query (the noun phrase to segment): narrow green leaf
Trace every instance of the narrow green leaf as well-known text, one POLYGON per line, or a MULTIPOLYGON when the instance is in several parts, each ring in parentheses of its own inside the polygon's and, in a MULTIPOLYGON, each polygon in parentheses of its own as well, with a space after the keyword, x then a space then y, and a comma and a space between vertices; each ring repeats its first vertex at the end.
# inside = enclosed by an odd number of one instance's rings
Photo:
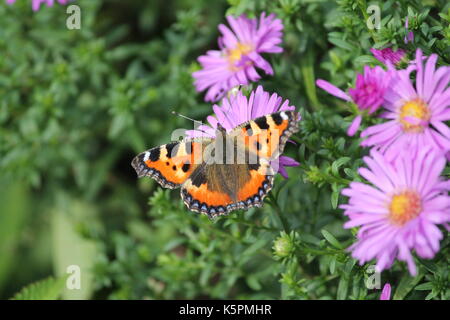
POLYGON ((334 274, 336 269, 336 258, 334 255, 331 259, 329 267, 330 274, 334 274))
POLYGON ((331 200, 332 208, 335 209, 337 208, 339 197, 340 192, 338 189, 337 191, 333 191, 331 195, 331 200))
POLYGON ((415 290, 421 290, 419 291, 428 290, 432 290, 433 286, 432 282, 427 282, 416 286, 414 289, 415 290))
POLYGON ((316 109, 320 107, 320 105, 319 101, 317 97, 314 71, 313 60, 311 52, 309 52, 307 56, 306 62, 302 63, 301 65, 301 69, 304 82, 306 89, 307 96, 311 103, 313 107, 317 108, 316 109))
POLYGON ((343 247, 335 237, 330 233, 327 230, 323 229, 322 228, 321 232, 324 237, 330 244, 339 249, 343 249, 343 247))

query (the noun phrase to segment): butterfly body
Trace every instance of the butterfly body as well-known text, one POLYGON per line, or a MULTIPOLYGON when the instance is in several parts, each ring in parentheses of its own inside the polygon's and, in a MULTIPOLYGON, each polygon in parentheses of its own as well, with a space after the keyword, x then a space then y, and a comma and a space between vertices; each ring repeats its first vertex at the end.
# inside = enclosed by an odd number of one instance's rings
POLYGON ((152 177, 163 187, 173 189, 181 187, 181 196, 186 206, 193 211, 206 214, 210 217, 226 214, 234 210, 262 206, 264 198, 272 187, 274 176, 272 161, 278 158, 284 148, 285 143, 293 133, 298 131, 297 113, 293 111, 281 111, 246 122, 228 132, 219 126, 215 138, 193 138, 171 143, 145 151, 134 158, 132 164, 139 177, 146 176, 152 177))

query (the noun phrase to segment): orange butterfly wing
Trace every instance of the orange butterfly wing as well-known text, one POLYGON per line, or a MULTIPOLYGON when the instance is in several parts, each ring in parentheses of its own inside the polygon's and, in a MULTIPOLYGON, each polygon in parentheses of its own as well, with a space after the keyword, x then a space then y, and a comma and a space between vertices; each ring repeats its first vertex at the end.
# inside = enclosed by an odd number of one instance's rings
POLYGON ((232 131, 230 135, 240 136, 247 149, 260 157, 275 159, 283 152, 285 144, 289 137, 294 133, 298 131, 298 113, 294 111, 281 111, 252 120, 239 126, 232 131))
POLYGON ((211 139, 196 140, 192 139, 178 142, 174 142, 164 145, 142 152, 133 159, 132 164, 139 177, 146 176, 153 178, 163 187, 173 189, 180 187, 189 177, 196 168, 202 163, 204 146, 211 142, 211 139))

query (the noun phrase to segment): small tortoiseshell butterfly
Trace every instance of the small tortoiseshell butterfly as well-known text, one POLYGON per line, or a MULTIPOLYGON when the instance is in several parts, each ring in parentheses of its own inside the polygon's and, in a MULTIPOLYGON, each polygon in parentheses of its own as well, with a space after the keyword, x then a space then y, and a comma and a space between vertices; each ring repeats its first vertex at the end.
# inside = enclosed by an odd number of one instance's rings
POLYGON ((206 214, 211 218, 228 213, 234 210, 262 206, 264 197, 272 188, 274 171, 271 162, 279 157, 283 150, 286 142, 292 134, 298 131, 298 113, 294 111, 281 111, 272 114, 260 117, 242 124, 227 133, 224 128, 219 125, 215 138, 189 138, 157 147, 139 154, 133 159, 132 164, 139 177, 148 176, 154 179, 163 187, 173 189, 181 187, 181 196, 186 206, 193 211, 206 214))

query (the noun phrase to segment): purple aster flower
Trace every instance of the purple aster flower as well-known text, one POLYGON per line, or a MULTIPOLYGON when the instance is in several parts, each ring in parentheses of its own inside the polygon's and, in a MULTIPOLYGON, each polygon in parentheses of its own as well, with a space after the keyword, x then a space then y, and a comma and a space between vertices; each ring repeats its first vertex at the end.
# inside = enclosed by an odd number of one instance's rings
POLYGON ((209 50, 206 55, 200 56, 198 59, 203 69, 193 73, 196 89, 198 92, 208 89, 205 99, 207 101, 216 101, 223 97, 226 92, 232 88, 239 85, 246 85, 251 81, 258 81, 260 77, 255 68, 260 68, 267 74, 273 75, 273 70, 271 66, 261 55, 261 53, 278 53, 282 52, 282 48, 278 46, 282 41, 282 34, 283 26, 280 19, 276 19, 274 14, 267 16, 263 12, 259 19, 250 19, 243 15, 236 18, 228 15, 227 19, 231 29, 222 24, 218 26, 222 35, 219 39, 219 44, 220 50, 209 50))
POLYGON ((423 59, 421 50, 417 49, 415 64, 411 64, 407 69, 396 71, 395 79, 385 95, 385 101, 383 105, 387 111, 382 116, 390 121, 367 128, 360 135, 365 138, 361 145, 376 147, 391 160, 406 149, 418 149, 428 146, 444 152, 450 151, 450 130, 444 122, 450 120, 450 90, 449 86, 450 76, 450 67, 446 66, 436 68, 437 55, 433 54, 427 59, 423 59), (411 79, 411 74, 414 70, 416 74, 416 80, 414 86, 411 79))
POLYGON ((363 74, 358 74, 356 80, 356 84, 355 88, 350 88, 349 93, 353 100, 361 110, 368 110, 369 115, 373 113, 383 104, 385 93, 390 85, 392 78, 392 71, 386 71, 379 66, 372 68, 365 66, 363 74))
MULTIPOLYGON (((367 110, 370 115, 380 108, 384 101, 384 96, 391 83, 393 74, 392 71, 386 71, 379 66, 372 68, 365 66, 363 74, 359 74, 357 75, 355 88, 349 88, 349 95, 333 85, 324 80, 320 79, 316 81, 317 86, 337 97, 346 101, 353 101, 357 106, 359 110, 367 110)), ((362 119, 360 115, 353 120, 346 133, 350 136, 355 134, 359 127, 362 119)))
MULTIPOLYGON (((284 100, 275 93, 271 95, 263 90, 263 86, 258 86, 256 90, 251 92, 249 98, 243 95, 241 91, 222 99, 221 106, 217 105, 212 106, 216 117, 208 115, 207 120, 210 125, 200 125, 197 129, 185 131, 188 137, 214 137, 219 124, 228 131, 230 131, 241 124, 253 119, 276 112, 281 111, 295 110, 295 106, 290 106, 288 100, 284 100)), ((278 171, 283 177, 288 178, 287 172, 285 167, 299 166, 298 162, 291 158, 286 156, 281 156, 278 158, 279 166, 278 171)), ((275 170, 277 166, 273 166, 275 170)))
POLYGON ((439 249, 439 242, 444 236, 436 225, 447 223, 450 219, 450 198, 448 194, 450 187, 449 181, 441 180, 440 175, 446 164, 444 155, 429 148, 423 148, 417 154, 406 152, 392 162, 373 149, 370 157, 363 157, 368 168, 360 168, 359 172, 371 185, 359 182, 352 182, 348 188, 342 190, 342 194, 350 198, 348 204, 339 206, 345 210, 344 214, 351 219, 343 226, 347 228, 360 227, 357 236, 357 242, 348 249, 352 251, 352 256, 362 264, 373 259, 377 260, 376 269, 378 273, 390 267, 396 258, 406 262, 412 275, 416 275, 417 271, 411 252, 413 248, 419 257, 431 259, 439 249))
POLYGON ((380 297, 379 301, 380 300, 390 300, 391 292, 391 285, 388 283, 386 283, 383 288, 380 297))
POLYGON ((395 50, 395 51, 390 48, 381 49, 381 50, 376 49, 372 48, 370 50, 376 59, 383 63, 383 64, 387 65, 390 63, 394 65, 396 65, 400 62, 402 61, 406 54, 405 50, 401 49, 395 50))
MULTIPOLYGON (((32 0, 32 7, 33 11, 37 11, 40 9, 40 5, 43 3, 48 4, 46 5, 50 7, 54 5, 55 0, 36 0, 32 0)), ((57 2, 63 5, 67 4, 67 3, 72 0, 56 0, 57 2)), ((14 3, 15 3, 16 0, 6 0, 6 3, 10 5, 14 3)))

